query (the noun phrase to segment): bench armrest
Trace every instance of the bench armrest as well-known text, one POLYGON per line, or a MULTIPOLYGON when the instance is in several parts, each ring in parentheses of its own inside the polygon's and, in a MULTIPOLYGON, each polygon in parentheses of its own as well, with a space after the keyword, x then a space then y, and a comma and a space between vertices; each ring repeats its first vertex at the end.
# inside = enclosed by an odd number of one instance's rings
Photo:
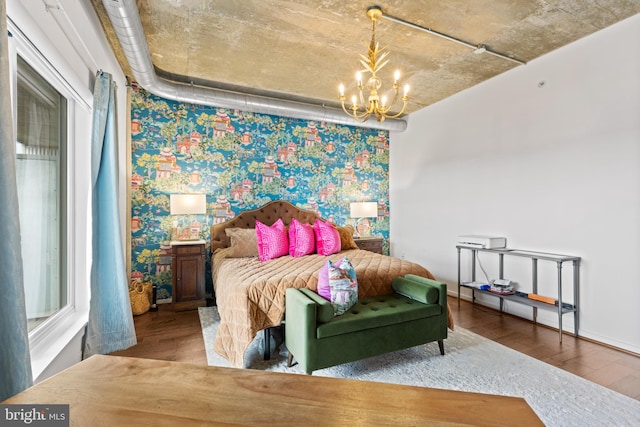
MULTIPOLYGON (((395 292, 424 304, 440 304, 440 297, 443 292, 441 288, 442 283, 418 276, 409 277, 408 276, 394 278, 392 282, 392 287, 395 292)), ((446 284, 445 286, 445 296, 446 294, 446 284)))
POLYGON ((316 302, 305 293, 303 289, 287 288, 285 296, 285 337, 287 347, 291 353, 295 354, 299 361, 307 356, 316 339, 316 331, 317 327, 316 316, 316 310, 317 306, 316 302))
POLYGON ((315 326, 316 310, 316 303, 303 292, 299 289, 291 288, 287 288, 285 296, 285 317, 286 323, 303 324, 313 323, 315 326))
POLYGON ((447 295, 447 287, 446 283, 440 282, 420 276, 408 274, 403 278, 416 282, 423 284, 423 285, 437 288, 439 293, 437 304, 442 308, 442 320, 443 336, 447 337, 447 327, 449 326, 453 331, 453 322, 450 316, 447 295))

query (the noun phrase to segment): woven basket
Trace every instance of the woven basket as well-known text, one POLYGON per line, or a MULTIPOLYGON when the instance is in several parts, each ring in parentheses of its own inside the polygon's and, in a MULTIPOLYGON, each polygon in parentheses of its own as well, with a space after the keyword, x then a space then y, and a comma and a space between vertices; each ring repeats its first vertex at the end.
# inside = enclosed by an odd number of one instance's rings
POLYGON ((150 283, 135 282, 130 285, 129 292, 130 302, 133 315, 140 315, 145 313, 150 310, 152 295, 152 284, 150 283))

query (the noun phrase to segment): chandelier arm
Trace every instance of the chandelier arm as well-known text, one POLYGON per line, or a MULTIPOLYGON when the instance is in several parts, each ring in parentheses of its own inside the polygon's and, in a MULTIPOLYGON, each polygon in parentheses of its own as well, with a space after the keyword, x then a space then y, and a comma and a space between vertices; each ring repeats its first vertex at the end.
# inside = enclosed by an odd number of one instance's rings
POLYGON ((403 99, 403 105, 401 110, 397 113, 393 115, 388 115, 385 113, 384 115, 386 118, 393 119, 400 117, 403 114, 407 104, 407 100, 404 96, 403 99))
POLYGON ((357 106, 356 108, 351 107, 352 112, 349 111, 346 107, 344 101, 342 98, 341 102, 342 108, 345 113, 350 117, 358 121, 363 122, 367 120, 369 115, 366 111, 361 114, 358 114, 358 110, 357 106))
POLYGON ((395 105, 398 99, 398 85, 396 84, 393 85, 394 92, 394 96, 392 100, 387 106, 385 109, 384 106, 382 106, 384 111, 383 112, 385 113, 390 110, 393 105, 395 105))
POLYGON ((370 116, 370 113, 357 114, 353 113, 348 113, 349 116, 360 122, 366 122, 370 116))

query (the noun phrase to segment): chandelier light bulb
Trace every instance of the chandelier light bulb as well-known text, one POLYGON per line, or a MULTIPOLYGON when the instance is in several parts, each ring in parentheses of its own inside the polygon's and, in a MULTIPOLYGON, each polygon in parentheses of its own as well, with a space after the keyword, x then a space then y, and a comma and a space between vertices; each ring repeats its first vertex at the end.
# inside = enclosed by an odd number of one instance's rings
POLYGON ((400 71, 398 70, 396 70, 394 74, 394 84, 397 84, 400 78, 400 71))
POLYGON ((345 85, 341 84, 339 86, 339 92, 341 97, 345 96, 344 95, 344 86, 345 85))
POLYGON ((409 89, 409 84, 405 84, 404 89, 404 96, 406 97, 408 95, 409 89))
POLYGON ((352 99, 351 97, 352 102, 352 106, 357 106, 357 99, 356 95, 352 95, 352 99))

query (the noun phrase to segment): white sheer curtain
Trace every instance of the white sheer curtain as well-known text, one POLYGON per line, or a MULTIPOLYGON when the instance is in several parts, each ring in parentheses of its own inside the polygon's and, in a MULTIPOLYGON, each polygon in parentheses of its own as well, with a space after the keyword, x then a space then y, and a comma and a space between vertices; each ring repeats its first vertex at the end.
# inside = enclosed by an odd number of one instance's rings
MULTIPOLYGON (((60 106, 58 100, 27 79, 22 81, 19 91, 18 110, 21 115, 18 128, 17 156, 16 163, 22 237, 22 250, 27 318, 31 320, 49 317, 61 308, 60 243, 59 180, 59 116, 60 106)), ((30 330, 38 323, 30 322, 30 330)))
POLYGON ((60 288, 58 226, 57 191, 57 159, 46 156, 36 156, 29 155, 25 157, 19 156, 16 163, 19 186, 20 223, 29 225, 22 228, 22 245, 27 318, 31 319, 48 317, 60 309, 60 288))

